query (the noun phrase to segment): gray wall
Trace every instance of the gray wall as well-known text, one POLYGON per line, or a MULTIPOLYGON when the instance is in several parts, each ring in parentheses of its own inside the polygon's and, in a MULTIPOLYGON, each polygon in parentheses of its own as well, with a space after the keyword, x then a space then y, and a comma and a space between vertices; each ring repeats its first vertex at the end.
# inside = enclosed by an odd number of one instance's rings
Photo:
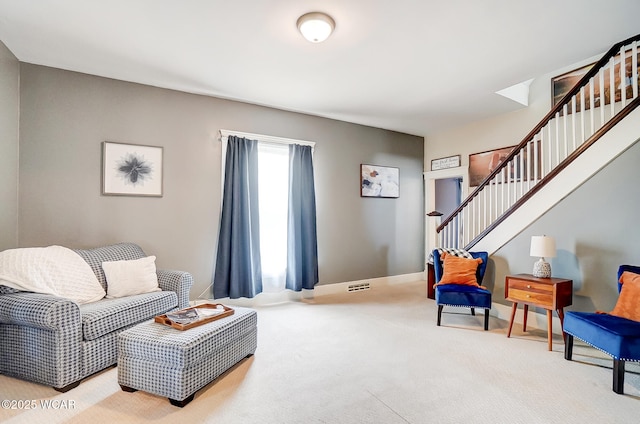
POLYGON ((337 121, 220 99, 190 94, 22 63, 21 67, 20 174, 19 245, 24 246, 58 244, 73 247, 89 247, 122 241, 138 242, 147 253, 157 255, 158 267, 188 270, 197 280, 190 297, 195 298, 210 285, 217 239, 221 192, 221 146, 217 138, 218 129, 224 129, 315 141, 315 169, 318 215, 320 283, 325 284, 423 271, 423 138, 337 121), (111 141, 164 146, 164 194, 162 198, 100 196, 101 141, 111 141), (401 194, 399 199, 364 199, 359 196, 359 163, 368 163, 400 167, 401 194))
POLYGON ((585 311, 603 310, 611 312, 617 299, 617 269, 620 264, 640 265, 640 228, 637 224, 640 207, 640 192, 637 187, 640 176, 640 143, 636 143, 540 218, 524 231, 492 256, 495 269, 494 302, 504 303, 504 278, 507 274, 532 272, 533 264, 537 259, 529 256, 530 239, 532 235, 548 235, 556 238, 557 256, 546 260, 551 264, 553 276, 572 279, 574 283, 573 305, 570 309, 585 311))
POLYGON ((18 202, 18 157, 19 135, 19 117, 20 99, 19 95, 20 77, 20 64, 14 55, 0 41, 0 251, 17 246, 18 240, 17 232, 18 202))

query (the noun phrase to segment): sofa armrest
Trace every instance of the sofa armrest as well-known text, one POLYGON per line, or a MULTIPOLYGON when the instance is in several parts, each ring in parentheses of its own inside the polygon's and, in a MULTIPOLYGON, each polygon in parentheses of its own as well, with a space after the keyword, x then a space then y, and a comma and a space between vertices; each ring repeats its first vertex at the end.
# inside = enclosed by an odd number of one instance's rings
POLYGON ((58 330, 64 327, 69 327, 70 323, 75 322, 79 329, 81 323, 79 306, 71 300, 50 295, 27 292, 17 292, 19 293, 6 294, 0 295, 0 323, 26 326, 50 330, 58 330))
POLYGON ((159 287, 163 290, 176 292, 178 297, 178 308, 182 309, 189 306, 189 296, 190 290, 193 284, 193 278, 191 274, 183 271, 169 270, 164 270, 158 269, 157 272, 159 287))

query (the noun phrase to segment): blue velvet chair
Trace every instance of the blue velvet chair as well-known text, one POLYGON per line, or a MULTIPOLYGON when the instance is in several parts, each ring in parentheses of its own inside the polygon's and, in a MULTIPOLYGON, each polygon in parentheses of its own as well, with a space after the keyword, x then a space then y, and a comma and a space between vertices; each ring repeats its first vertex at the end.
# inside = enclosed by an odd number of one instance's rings
MULTIPOLYGON (((438 306, 437 319, 437 325, 440 326, 442 313, 444 306, 471 308, 471 314, 475 316, 475 308, 485 309, 484 322, 484 331, 488 330, 489 316, 489 312, 491 308, 492 300, 491 291, 482 288, 468 285, 456 284, 435 285, 435 301, 438 306)), ((476 278, 480 286, 486 270, 488 259, 488 252, 469 252, 473 258, 478 258, 482 259, 482 263, 478 265, 476 272, 476 278)), ((440 256, 440 250, 434 249, 433 254, 434 273, 436 284, 442 279, 443 273, 443 266, 440 256)))
MULTIPOLYGON (((572 360, 573 341, 575 337, 605 353, 613 358, 613 391, 618 394, 623 394, 625 366, 626 361, 640 362, 640 322, 627 319, 608 314, 589 313, 585 312, 568 311, 565 315, 563 329, 566 336, 564 356, 566 360, 572 360)), ((618 282, 623 271, 629 271, 640 275, 640 266, 622 265, 618 271, 618 282)), ((623 286, 618 283, 618 292, 623 286)))

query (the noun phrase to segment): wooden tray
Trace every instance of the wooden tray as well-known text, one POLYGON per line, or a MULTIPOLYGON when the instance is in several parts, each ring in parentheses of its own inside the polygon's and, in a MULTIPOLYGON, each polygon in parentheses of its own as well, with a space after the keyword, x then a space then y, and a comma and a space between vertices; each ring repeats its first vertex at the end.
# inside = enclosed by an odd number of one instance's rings
POLYGON ((203 325, 208 323, 234 314, 234 310, 233 309, 221 304, 207 304, 209 303, 183 309, 177 312, 194 309, 205 308, 210 309, 221 305, 224 309, 224 312, 218 314, 210 317, 202 318, 186 324, 177 323, 168 318, 166 314, 157 316, 154 318, 155 322, 172 327, 181 331, 203 325))

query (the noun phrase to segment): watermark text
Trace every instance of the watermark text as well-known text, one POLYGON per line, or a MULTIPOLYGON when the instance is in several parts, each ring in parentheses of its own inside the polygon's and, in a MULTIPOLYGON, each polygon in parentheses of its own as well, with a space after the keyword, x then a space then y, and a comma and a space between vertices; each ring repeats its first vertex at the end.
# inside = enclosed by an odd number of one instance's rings
POLYGON ((76 409, 76 401, 63 399, 61 400, 56 399, 26 400, 13 400, 5 399, 0 402, 2 409, 22 410, 41 409, 57 410, 60 409, 76 409))

